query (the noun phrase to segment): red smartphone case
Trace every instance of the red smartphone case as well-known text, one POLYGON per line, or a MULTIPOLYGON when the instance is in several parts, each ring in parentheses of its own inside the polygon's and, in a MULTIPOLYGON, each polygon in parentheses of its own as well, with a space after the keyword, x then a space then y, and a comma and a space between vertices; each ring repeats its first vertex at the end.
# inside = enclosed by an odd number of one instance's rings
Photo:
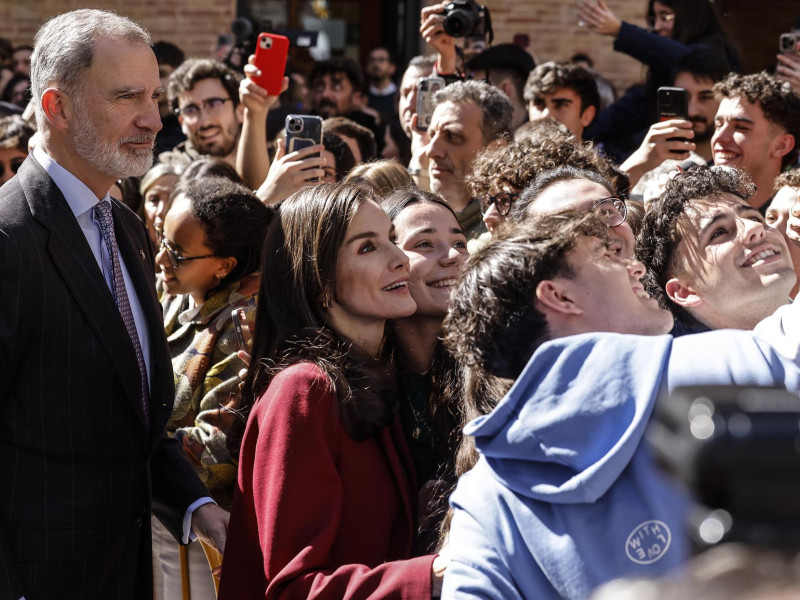
POLYGON ((255 53, 254 65, 261 70, 261 76, 251 78, 255 83, 267 90, 269 95, 276 96, 280 94, 282 81, 289 49, 289 39, 285 36, 269 33, 261 33, 258 38, 255 53))

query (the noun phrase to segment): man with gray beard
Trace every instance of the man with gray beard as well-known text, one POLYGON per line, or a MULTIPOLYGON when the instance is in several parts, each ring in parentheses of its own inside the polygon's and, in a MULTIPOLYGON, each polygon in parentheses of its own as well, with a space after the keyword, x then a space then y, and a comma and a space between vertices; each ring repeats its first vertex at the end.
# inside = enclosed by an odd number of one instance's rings
POLYGON ((227 517, 210 499, 179 445, 163 435, 174 400, 173 375, 154 285, 152 250, 142 224, 131 211, 109 197, 108 190, 117 178, 144 174, 152 164, 152 147, 161 124, 157 103, 162 90, 149 35, 132 21, 103 10, 77 10, 52 19, 39 30, 32 59, 32 96, 42 142, 20 167, 16 176, 0 189, 0 478, 7 491, 0 495, 0 597, 32 600, 56 598, 115 599, 149 598, 152 593, 150 509, 182 544, 197 535, 223 550, 227 517))

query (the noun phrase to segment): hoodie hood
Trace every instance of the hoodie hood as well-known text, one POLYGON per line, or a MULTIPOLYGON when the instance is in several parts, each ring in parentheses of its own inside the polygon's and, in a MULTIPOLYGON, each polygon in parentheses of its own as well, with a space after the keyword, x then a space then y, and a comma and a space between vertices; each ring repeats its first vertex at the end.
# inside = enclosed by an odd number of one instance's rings
POLYGON ((577 503, 594 502, 607 492, 630 462, 642 438, 655 401, 662 387, 661 377, 670 353, 673 338, 669 336, 647 337, 602 333, 567 337, 546 343, 537 350, 509 392, 491 413, 474 420, 465 427, 465 433, 474 436, 476 446, 502 484, 521 496, 553 503, 577 503))

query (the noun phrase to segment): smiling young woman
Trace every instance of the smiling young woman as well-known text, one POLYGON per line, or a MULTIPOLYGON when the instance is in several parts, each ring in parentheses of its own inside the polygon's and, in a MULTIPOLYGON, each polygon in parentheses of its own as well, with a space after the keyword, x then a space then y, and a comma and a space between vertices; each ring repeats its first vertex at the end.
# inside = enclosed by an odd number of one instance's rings
POLYGON ((441 197, 412 187, 398 190, 386 197, 381 204, 394 225, 396 244, 409 256, 410 266, 409 288, 417 307, 413 315, 390 321, 405 398, 401 400, 399 411, 403 428, 414 460, 421 497, 426 504, 421 515, 419 546, 432 552, 438 541, 438 527, 447 511, 445 489, 455 485, 454 459, 460 436, 460 397, 454 362, 442 345, 440 339, 442 323, 450 303, 450 296, 468 254, 466 238, 451 207, 441 197))
POLYGON ((219 599, 296 597, 311 598, 431 598, 441 581, 441 571, 433 556, 412 557, 415 528, 416 489, 413 464, 397 415, 397 384, 384 342, 385 322, 413 314, 417 307, 409 292, 409 258, 392 242, 393 226, 369 192, 357 186, 322 184, 299 191, 281 205, 266 238, 252 360, 243 391, 241 413, 249 415, 241 444, 238 477, 221 580, 219 599))

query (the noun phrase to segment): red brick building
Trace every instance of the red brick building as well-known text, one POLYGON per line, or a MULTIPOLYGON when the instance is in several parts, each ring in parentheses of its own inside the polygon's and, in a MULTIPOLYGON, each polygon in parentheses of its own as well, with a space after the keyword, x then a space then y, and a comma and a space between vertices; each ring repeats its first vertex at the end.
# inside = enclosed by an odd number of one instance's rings
MULTIPOLYGON (((370 47, 379 43, 389 46, 401 56, 411 56, 419 51, 416 29, 420 3, 431 4, 431 0, 95 0, 88 2, 77 0, 0 0, 0 35, 16 43, 29 43, 40 24, 53 15, 83 6, 107 8, 129 16, 148 28, 155 40, 164 39, 178 44, 190 56, 211 55, 219 34, 229 34, 231 21, 237 16, 248 13, 256 19, 270 21, 276 27, 309 28, 321 24, 332 31, 332 41, 341 43, 341 51, 356 58, 363 57, 370 47)), ((482 0, 489 5, 493 18, 496 42, 510 42, 519 34, 528 35, 529 49, 538 61, 565 59, 578 50, 586 52, 594 58, 597 69, 622 89, 641 78, 643 71, 639 63, 612 50, 610 38, 595 35, 577 27, 575 12, 576 0, 482 0)), ((800 16, 800 4, 795 0, 717 0, 717 5, 725 14, 726 21, 740 46, 748 71, 767 67, 773 62, 779 34, 790 29, 795 18, 800 16)), ((646 0, 606 0, 620 18, 643 26, 646 0)))

